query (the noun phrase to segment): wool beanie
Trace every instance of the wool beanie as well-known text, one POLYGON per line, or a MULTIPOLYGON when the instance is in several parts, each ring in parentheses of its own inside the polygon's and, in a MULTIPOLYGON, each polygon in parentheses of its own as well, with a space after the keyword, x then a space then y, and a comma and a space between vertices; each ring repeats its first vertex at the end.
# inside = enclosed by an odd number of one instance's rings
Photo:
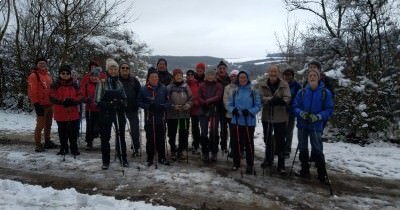
POLYGON ((125 61, 121 61, 119 64, 120 69, 122 65, 127 65, 130 69, 130 64, 129 63, 125 61))
POLYGON ((94 76, 99 77, 100 76, 101 68, 99 67, 95 67, 90 74, 90 76, 94 76))
POLYGON ((108 71, 111 67, 115 66, 118 70, 119 69, 119 65, 118 64, 114 59, 110 58, 109 57, 106 61, 106 71, 108 71))
POLYGON ((197 68, 205 70, 205 63, 197 63, 196 66, 196 70, 197 68))
POLYGON ((307 76, 308 78, 308 74, 311 72, 315 72, 317 75, 319 80, 321 78, 320 71, 318 70, 308 70, 307 72, 307 76))
POLYGON ((71 74, 72 68, 71 66, 67 64, 63 64, 59 69, 59 74, 61 74, 61 72, 67 72, 71 74))
POLYGON ((239 71, 237 70, 232 70, 229 74, 229 76, 236 75, 240 74, 239 73, 239 71))
POLYGON ((174 78, 177 74, 183 74, 182 70, 178 68, 177 68, 173 70, 173 74, 174 78))
POLYGON ((41 61, 43 61, 47 63, 47 60, 43 57, 39 57, 41 58, 37 58, 35 62, 35 66, 36 65, 41 61))
POLYGON ((186 75, 191 74, 195 74, 195 71, 191 69, 190 69, 186 71, 186 75))
POLYGON ((289 68, 285 70, 284 69, 283 75, 289 75, 294 76, 294 70, 290 68, 289 68))
POLYGON ((222 61, 221 60, 217 66, 218 69, 220 66, 224 66, 227 67, 227 64, 224 62, 222 61))
POLYGON ((205 75, 212 74, 216 75, 214 74, 216 74, 216 70, 214 69, 209 69, 205 71, 205 75))
POLYGON ((158 74, 158 72, 156 68, 152 67, 151 66, 148 70, 146 78, 146 82, 148 82, 150 75, 154 73, 157 74, 158 74))

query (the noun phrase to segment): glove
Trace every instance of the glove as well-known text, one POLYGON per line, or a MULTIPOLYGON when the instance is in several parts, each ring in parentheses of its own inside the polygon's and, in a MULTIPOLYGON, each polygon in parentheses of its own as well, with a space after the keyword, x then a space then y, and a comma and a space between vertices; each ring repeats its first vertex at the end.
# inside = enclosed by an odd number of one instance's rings
POLYGON ((239 114, 237 107, 236 109, 235 107, 232 111, 232 115, 234 116, 238 116, 239 114))
POLYGON ((276 97, 272 97, 270 101, 269 100, 270 105, 281 105, 282 102, 285 103, 282 98, 276 97))
POLYGON ((242 113, 244 117, 250 116, 248 115, 250 114, 249 110, 245 109, 241 111, 243 112, 242 113))
POLYGON ((181 111, 183 109, 183 105, 173 105, 173 108, 177 111, 181 111))
POLYGON ((205 104, 201 106, 203 107, 202 108, 204 112, 208 112, 209 110, 209 106, 205 104))
POLYGON ((309 113, 307 112, 302 111, 300 112, 300 116, 303 120, 307 120, 309 117, 309 113))
POLYGON ((92 100, 89 96, 86 100, 86 102, 89 106, 91 104, 92 100))
POLYGON ((43 116, 44 114, 44 110, 43 105, 42 107, 39 103, 35 103, 34 105, 35 111, 38 117, 39 116, 43 116))
POLYGON ((269 102, 272 97, 263 97, 262 100, 264 104, 270 103, 269 102))
POLYGON ((63 106, 66 107, 70 107, 75 105, 75 101, 74 103, 73 99, 69 98, 66 98, 63 102, 63 106))
POLYGON ((276 102, 276 106, 277 105, 283 106, 287 104, 286 103, 283 99, 284 98, 277 98, 275 104, 276 102))
POLYGON ((186 111, 190 110, 191 107, 190 104, 186 104, 184 105, 183 106, 183 110, 186 111))
POLYGON ((322 118, 320 114, 314 115, 315 114, 310 114, 309 117, 312 123, 314 123, 322 119, 322 118))

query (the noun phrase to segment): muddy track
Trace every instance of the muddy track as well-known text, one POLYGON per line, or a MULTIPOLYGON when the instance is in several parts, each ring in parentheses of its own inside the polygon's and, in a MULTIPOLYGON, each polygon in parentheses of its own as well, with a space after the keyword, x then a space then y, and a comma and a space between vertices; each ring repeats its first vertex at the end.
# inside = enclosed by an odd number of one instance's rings
MULTIPOLYGON (((368 198, 374 200, 369 204, 372 208, 381 209, 387 207, 397 207, 399 203, 398 198, 400 197, 399 180, 382 179, 374 177, 362 177, 340 171, 331 170, 328 165, 328 172, 330 176, 335 197, 329 195, 328 186, 320 184, 315 178, 306 180, 295 177, 281 176, 273 172, 271 177, 269 169, 265 169, 265 175, 263 176, 257 160, 256 164, 257 176, 249 175, 240 176, 240 171, 234 172, 230 170, 231 162, 226 162, 226 156, 219 156, 218 163, 204 164, 197 155, 189 154, 189 165, 186 161, 174 162, 166 170, 174 170, 178 172, 186 167, 194 168, 200 171, 210 171, 225 179, 231 179, 232 183, 237 183, 250 189, 256 201, 249 203, 234 199, 210 196, 206 194, 197 192, 195 188, 175 186, 162 182, 143 183, 143 177, 147 176, 155 168, 142 166, 145 157, 140 161, 130 158, 131 166, 126 172, 125 178, 116 174, 120 173, 120 168, 115 167, 107 172, 78 168, 65 169, 60 166, 50 165, 45 166, 41 165, 37 168, 11 164, 5 161, 0 161, 0 177, 20 181, 24 183, 35 184, 46 186, 51 186, 57 189, 74 188, 83 193, 94 194, 100 193, 106 195, 114 196, 119 199, 128 199, 134 201, 143 200, 155 204, 170 205, 180 209, 290 209, 330 209, 334 207, 341 209, 355 208, 358 202, 363 204, 362 198, 368 198), (126 186, 116 191, 115 186, 126 186), (140 171, 135 168, 138 164, 142 167, 140 171)), ((0 146, 25 151, 33 150, 33 143, 23 135, 12 136, 0 134, 0 146)), ((96 150, 91 152, 82 151, 90 155, 96 155, 100 152, 96 150)), ((159 166, 159 171, 168 166, 159 166)), ((314 168, 311 173, 316 176, 314 168)), ((81 155, 80 159, 86 158, 81 155)), ((287 164, 292 162, 288 160, 287 164)))

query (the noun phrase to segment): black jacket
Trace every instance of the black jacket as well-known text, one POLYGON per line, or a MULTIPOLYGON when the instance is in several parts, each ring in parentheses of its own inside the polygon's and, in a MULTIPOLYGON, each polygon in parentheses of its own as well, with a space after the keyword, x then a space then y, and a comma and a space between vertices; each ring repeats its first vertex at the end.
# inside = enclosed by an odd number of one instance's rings
POLYGON ((131 76, 127 79, 123 79, 125 78, 120 77, 120 80, 123 85, 127 98, 127 107, 126 112, 134 112, 138 111, 139 105, 138 107, 138 102, 137 102, 140 91, 141 86, 139 81, 136 79, 138 78, 132 77, 131 76))

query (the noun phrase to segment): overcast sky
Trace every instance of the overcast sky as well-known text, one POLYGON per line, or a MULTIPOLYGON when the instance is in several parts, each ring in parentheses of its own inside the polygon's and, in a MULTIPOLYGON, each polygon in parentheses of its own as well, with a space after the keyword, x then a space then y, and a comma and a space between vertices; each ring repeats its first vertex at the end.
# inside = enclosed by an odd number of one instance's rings
POLYGON ((153 55, 206 56, 204 55, 226 58, 241 58, 246 57, 262 58, 268 53, 274 52, 278 51, 274 32, 282 33, 286 22, 287 12, 282 0, 251 0, 247 1, 241 0, 136 0, 133 7, 134 14, 137 20, 129 25, 129 28, 133 30, 138 35, 139 39, 147 43, 153 51, 153 55))

